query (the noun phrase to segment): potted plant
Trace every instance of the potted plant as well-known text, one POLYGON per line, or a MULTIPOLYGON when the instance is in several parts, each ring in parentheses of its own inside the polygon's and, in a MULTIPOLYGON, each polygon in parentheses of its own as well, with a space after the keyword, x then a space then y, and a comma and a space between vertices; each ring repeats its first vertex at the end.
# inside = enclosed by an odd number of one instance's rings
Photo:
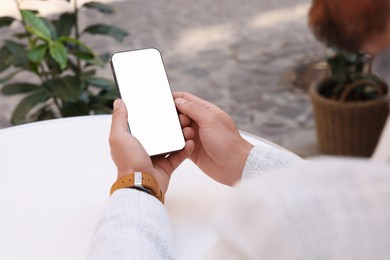
POLYGON ((315 85, 310 88, 310 93, 316 125, 318 143, 320 151, 326 154, 353 156, 370 156, 373 152, 377 143, 389 113, 389 104, 387 96, 388 90, 388 86, 379 78, 370 72, 370 59, 359 53, 350 53, 337 48, 333 48, 334 55, 327 59, 330 75, 328 78, 315 85))
POLYGON ((27 10, 22 8, 23 0, 14 0, 21 16, 21 20, 8 16, 0 18, 0 27, 6 27, 17 21, 21 24, 23 31, 13 35, 12 39, 5 39, 0 49, 0 75, 1 93, 7 95, 24 94, 25 96, 15 108, 11 118, 11 123, 16 124, 60 117, 108 113, 112 111, 112 100, 119 95, 112 80, 98 77, 96 70, 105 65, 109 58, 108 54, 97 55, 87 44, 82 41, 82 37, 87 34, 96 34, 110 36, 120 42, 128 33, 119 27, 105 24, 95 24, 81 29, 78 22, 81 11, 87 8, 106 14, 113 14, 113 9, 108 5, 95 1, 88 2, 79 7, 77 1, 63 0, 73 5, 73 11, 62 13, 55 17, 48 18, 40 16, 36 10, 27 10), (28 81, 19 81, 17 75, 22 72, 32 75, 28 81))

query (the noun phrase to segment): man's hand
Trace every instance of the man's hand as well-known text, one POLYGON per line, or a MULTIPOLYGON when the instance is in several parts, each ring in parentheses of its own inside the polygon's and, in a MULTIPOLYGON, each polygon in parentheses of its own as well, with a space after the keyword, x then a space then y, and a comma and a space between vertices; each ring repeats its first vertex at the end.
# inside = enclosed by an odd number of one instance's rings
POLYGON ((253 145, 241 137, 233 120, 228 114, 216 106, 208 102, 188 93, 176 92, 174 96, 177 108, 181 114, 180 116, 182 124, 190 125, 195 134, 194 138, 195 148, 191 142, 191 149, 189 152, 193 150, 189 157, 202 170, 213 179, 219 182, 230 186, 241 179, 242 173, 246 160, 253 145))
POLYGON ((181 151, 171 154, 167 157, 162 156, 150 158, 141 144, 136 138, 129 133, 127 119, 127 111, 122 99, 117 99, 114 103, 114 108, 110 135, 109 140, 112 158, 118 169, 118 179, 136 171, 146 172, 154 176, 159 184, 161 189, 164 194, 166 193, 172 172, 192 153, 195 145, 193 139, 195 134, 192 128, 188 127, 190 122, 187 119, 187 125, 184 125, 183 131, 186 139, 186 147, 181 151))

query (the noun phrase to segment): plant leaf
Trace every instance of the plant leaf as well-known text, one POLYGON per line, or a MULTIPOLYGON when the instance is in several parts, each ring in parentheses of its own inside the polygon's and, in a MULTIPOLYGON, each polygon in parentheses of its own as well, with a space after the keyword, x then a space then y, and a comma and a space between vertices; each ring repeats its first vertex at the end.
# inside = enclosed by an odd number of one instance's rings
POLYGON ((38 85, 27 83, 12 83, 14 84, 10 84, 4 85, 2 89, 1 88, 1 93, 8 96, 11 95, 26 93, 27 93, 38 90, 41 87, 38 85))
POLYGON ((72 37, 63 36, 59 38, 59 41, 63 43, 69 43, 78 46, 79 48, 73 46, 69 52, 71 54, 80 59, 84 60, 88 62, 93 62, 96 58, 96 56, 92 49, 88 46, 82 42, 72 37))
POLYGON ((89 70, 87 71, 88 70, 82 72, 82 77, 83 79, 87 79, 94 76, 96 74, 96 70, 89 70))
POLYGON ((80 101, 86 103, 86 104, 90 103, 90 98, 89 93, 88 91, 84 91, 80 94, 79 99, 80 101))
POLYGON ((94 60, 95 56, 92 54, 91 53, 80 50, 74 50, 69 53, 71 54, 78 58, 82 60, 89 61, 90 61, 94 60))
POLYGON ((106 63, 110 61, 111 55, 109 53, 105 53, 100 55, 100 60, 101 58, 102 62, 106 63))
POLYGON ((40 45, 35 47, 27 53, 28 58, 32 61, 38 63, 40 63, 44 57, 48 48, 48 46, 46 45, 40 45))
MULTIPOLYGON (((39 15, 39 11, 35 9, 23 9, 24 11, 28 11, 36 15, 39 15)), ((45 1, 47 0, 43 0, 45 1)))
POLYGON ((84 7, 97 10, 101 12, 102 13, 109 14, 114 13, 114 11, 110 6, 99 2, 93 1, 86 3, 82 6, 84 7))
POLYGON ((53 41, 51 43, 50 41, 49 48, 50 55, 60 66, 61 70, 65 69, 67 65, 67 56, 68 54, 66 49, 62 43, 61 42, 53 41))
POLYGON ((40 18, 33 13, 33 12, 26 10, 22 10, 21 13, 23 18, 27 25, 26 28, 29 32, 46 41, 50 41, 52 38, 51 31, 50 29, 44 21, 44 20, 40 18))
POLYGON ((86 82, 91 85, 102 89, 109 90, 114 88, 115 86, 114 82, 110 80, 103 78, 94 77, 94 78, 87 79, 86 82))
POLYGON ((25 46, 24 45, 11 40, 6 40, 5 43, 5 45, 9 51, 10 50, 13 53, 18 53, 25 50, 25 46))
POLYGON ((0 17, 0 28, 3 27, 11 25, 16 19, 12 17, 8 16, 3 16, 5 17, 0 17))
POLYGON ((11 118, 11 123, 15 125, 27 121, 26 117, 31 110, 39 104, 46 102, 50 97, 49 96, 44 90, 39 90, 25 97, 17 106, 13 112, 11 118))
POLYGON ((75 15, 72 13, 64 13, 60 15, 60 17, 54 23, 58 36, 69 36, 71 33, 72 29, 75 25, 75 15))
POLYGON ((40 121, 44 120, 53 119, 57 117, 55 113, 50 108, 46 107, 44 107, 36 112, 36 113, 33 114, 28 118, 32 121, 40 121))
POLYGON ((103 106, 103 105, 101 106, 97 106, 92 108, 92 112, 93 111, 95 115, 101 115, 112 114, 113 109, 107 106, 103 106))
POLYGON ((27 32, 24 32, 20 33, 16 33, 12 35, 14 36, 18 39, 22 39, 27 38, 31 35, 27 32))
POLYGON ((61 36, 58 40, 59 42, 64 43, 70 43, 79 46, 81 50, 87 51, 91 53, 92 54, 94 54, 92 49, 88 46, 82 42, 72 37, 65 36, 61 36))
POLYGON ((98 35, 105 35, 110 36, 117 40, 117 41, 122 42, 125 36, 129 35, 128 34, 126 31, 118 27, 110 25, 100 24, 96 24, 98 25, 94 25, 87 27, 84 31, 84 33, 88 33, 98 35))
POLYGON ((112 106, 113 101, 120 96, 119 91, 117 88, 112 88, 114 89, 106 90, 102 90, 99 94, 94 97, 94 103, 99 103, 99 104, 103 103, 105 104, 107 103, 111 105, 112 106))
POLYGON ((83 102, 64 102, 61 112, 62 116, 66 117, 79 116, 84 115, 88 115, 90 114, 90 110, 89 105, 83 102))
POLYGON ((83 84, 77 77, 69 76, 65 76, 67 77, 53 79, 45 82, 42 86, 54 97, 59 98, 64 101, 67 102, 76 102, 78 99, 83 90, 83 84))
POLYGON ((6 82, 11 79, 16 75, 20 73, 21 72, 23 71, 20 69, 15 71, 14 71, 9 74, 6 76, 2 78, 0 78, 0 83, 2 83, 6 82))
POLYGON ((9 68, 9 66, 11 66, 10 60, 12 55, 12 52, 5 46, 3 46, 0 50, 0 72, 2 72, 9 68))
POLYGON ((50 34, 52 39, 56 39, 58 36, 56 28, 53 22, 46 18, 41 18, 42 20, 50 31, 50 34))
POLYGON ((73 72, 75 75, 79 75, 77 74, 80 73, 79 66, 78 68, 77 64, 73 63, 75 62, 71 60, 73 59, 68 59, 68 66, 69 72, 73 72))
POLYGON ((8 50, 11 53, 8 57, 8 58, 7 62, 9 66, 21 67, 26 69, 28 70, 32 70, 32 69, 29 63, 29 59, 27 57, 26 48, 27 47, 22 44, 9 40, 7 40, 4 45, 8 50))
POLYGON ((106 91, 108 90, 103 90, 97 94, 91 96, 91 102, 92 107, 97 107, 104 106, 108 107, 112 109, 114 100, 119 97, 119 92, 116 88, 106 91))
MULTIPOLYGON (((52 55, 46 55, 45 61, 49 71, 52 73, 55 73, 55 75, 60 75, 62 71, 59 64, 50 56, 52 55)), ((69 67, 70 60, 68 60, 68 65, 69 67)))
POLYGON ((94 59, 87 62, 86 67, 93 65, 99 66, 103 68, 105 65, 104 61, 99 57, 101 56, 97 56, 95 55, 94 59))
POLYGON ((120 96, 119 91, 117 88, 113 88, 115 89, 112 89, 108 91, 102 95, 104 99, 108 100, 112 101, 110 102, 112 106, 112 103, 113 101, 120 96))

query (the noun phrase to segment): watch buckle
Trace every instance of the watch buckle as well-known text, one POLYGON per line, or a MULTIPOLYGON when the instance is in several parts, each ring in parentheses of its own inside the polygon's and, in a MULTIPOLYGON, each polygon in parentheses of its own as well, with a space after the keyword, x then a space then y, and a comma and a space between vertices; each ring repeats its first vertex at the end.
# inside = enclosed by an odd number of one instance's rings
POLYGON ((142 172, 136 172, 138 171, 134 172, 134 187, 135 187, 144 191, 150 194, 152 194, 150 190, 142 185, 143 175, 142 177, 142 172))

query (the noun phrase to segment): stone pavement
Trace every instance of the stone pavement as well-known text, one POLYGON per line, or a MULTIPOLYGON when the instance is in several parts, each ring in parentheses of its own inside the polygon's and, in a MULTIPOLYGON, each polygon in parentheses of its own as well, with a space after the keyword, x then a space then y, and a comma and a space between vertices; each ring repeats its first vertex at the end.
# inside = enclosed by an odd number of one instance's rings
MULTIPOLYGON (((111 2, 116 11, 115 15, 107 16, 88 10, 81 14, 81 23, 84 25, 101 21, 118 25, 128 30, 129 36, 121 43, 100 36, 86 38, 98 53, 149 47, 156 47, 162 52, 173 91, 188 91, 218 105, 232 116, 241 130, 260 136, 285 147, 303 156, 317 154, 313 118, 309 99, 306 92, 290 86, 285 75, 296 65, 319 59, 325 55, 325 47, 314 40, 307 27, 307 11, 310 4, 310 0, 212 0, 200 0, 196 1, 182 0, 105 0, 111 2)), ((11 111, 19 97, 11 98, 0 96, 0 127, 7 127, 11 111)), ((102 76, 111 77, 109 66, 100 72, 102 76)))

